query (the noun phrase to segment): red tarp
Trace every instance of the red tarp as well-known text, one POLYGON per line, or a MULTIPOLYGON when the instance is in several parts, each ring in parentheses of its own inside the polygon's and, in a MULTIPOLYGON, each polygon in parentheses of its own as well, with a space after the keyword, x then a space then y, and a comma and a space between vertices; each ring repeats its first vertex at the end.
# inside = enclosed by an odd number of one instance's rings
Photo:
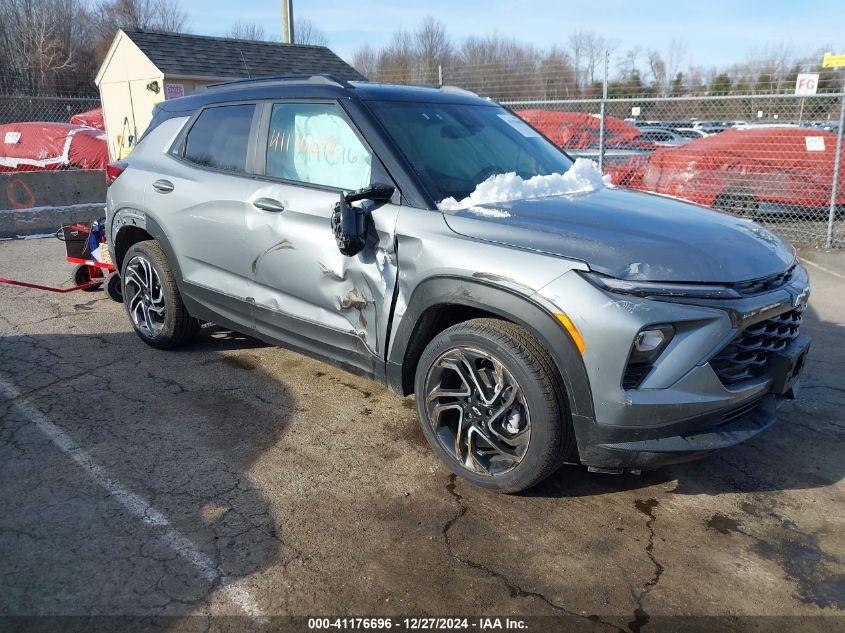
MULTIPOLYGON (((753 196, 755 200, 812 207, 829 205, 837 137, 831 132, 784 127, 769 128, 732 129, 693 141, 680 147, 659 149, 652 154, 642 169, 641 179, 632 178, 629 185, 649 191, 675 196, 710 206, 720 194, 753 196)), ((845 177, 845 163, 843 163, 839 178, 845 177)), ((845 192, 836 203, 845 202, 845 192)))
POLYGON ((105 130, 102 108, 96 108, 91 110, 73 115, 69 120, 72 124, 95 128, 101 130, 105 130))
POLYGON ((108 152, 104 131, 67 123, 25 122, 0 125, 0 171, 23 171, 50 170, 68 168, 93 169, 104 169, 108 161, 108 152))
MULTIPOLYGON (((541 132, 562 149, 575 150, 598 148, 600 136, 600 117, 588 114, 573 112, 563 112, 540 110, 516 110, 515 113, 541 132)), ((654 143, 633 140, 641 133, 638 129, 615 117, 606 116, 605 137, 606 147, 625 147, 643 149, 655 149, 654 143)))

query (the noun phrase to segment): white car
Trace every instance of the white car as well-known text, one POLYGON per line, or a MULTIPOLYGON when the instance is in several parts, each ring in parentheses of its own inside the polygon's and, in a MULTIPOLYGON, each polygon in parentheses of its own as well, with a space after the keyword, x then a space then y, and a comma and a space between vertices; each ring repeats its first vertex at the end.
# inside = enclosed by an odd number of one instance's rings
POLYGON ((682 135, 674 130, 666 128, 648 127, 641 129, 641 133, 633 140, 638 141, 650 142, 663 147, 675 147, 683 145, 693 139, 682 135))
POLYGON ((693 140, 704 137, 710 135, 703 130, 699 128, 685 127, 672 128, 676 133, 688 139, 693 140))

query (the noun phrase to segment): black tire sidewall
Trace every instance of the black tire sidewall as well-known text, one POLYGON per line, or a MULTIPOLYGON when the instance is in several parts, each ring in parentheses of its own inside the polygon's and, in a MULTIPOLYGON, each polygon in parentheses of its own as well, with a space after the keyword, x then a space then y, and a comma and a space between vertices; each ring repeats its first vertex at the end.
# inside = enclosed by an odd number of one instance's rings
POLYGON ((106 282, 106 289, 107 293, 112 300, 118 303, 123 303, 123 286, 121 276, 114 271, 108 278, 106 282))
POLYGON ((423 353, 418 364, 415 382, 417 410, 422 431, 433 450, 452 472, 482 487, 503 492, 517 492, 532 486, 550 474, 548 467, 548 457, 549 451, 559 456, 562 437, 560 424, 563 412, 550 407, 537 382, 524 362, 513 350, 481 331, 458 327, 460 329, 450 329, 435 337, 423 353), (453 455, 441 446, 429 422, 425 407, 425 378, 433 362, 445 352, 456 347, 476 348, 491 354, 508 369, 522 390, 528 406, 531 425, 531 436, 526 454, 518 465, 506 473, 495 476, 480 475, 464 468, 453 455))
POLYGON ((135 325, 128 302, 124 300, 123 304, 134 330, 143 341, 152 346, 164 349, 172 347, 176 338, 176 325, 177 313, 181 306, 181 298, 175 285, 170 281, 172 278, 169 265, 165 258, 155 249, 150 247, 148 242, 138 242, 129 248, 125 256, 120 276, 121 282, 121 293, 124 299, 127 295, 125 285, 126 271, 131 261, 137 256, 142 256, 150 262, 156 273, 164 293, 165 309, 165 315, 164 324, 160 332, 154 337, 149 336, 135 325))

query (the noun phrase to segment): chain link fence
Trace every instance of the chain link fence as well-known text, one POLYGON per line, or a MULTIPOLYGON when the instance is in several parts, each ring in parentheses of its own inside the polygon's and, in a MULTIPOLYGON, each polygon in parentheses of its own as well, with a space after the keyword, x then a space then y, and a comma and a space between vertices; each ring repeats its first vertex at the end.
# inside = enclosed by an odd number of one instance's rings
POLYGON ((0 125, 10 123, 39 121, 50 122, 69 122, 72 116, 97 108, 101 105, 98 97, 61 96, 36 96, 0 94, 0 125))
POLYGON ((842 93, 801 97, 780 94, 776 95, 550 100, 512 100, 500 102, 522 117, 570 154, 596 160, 618 185, 671 196, 750 218, 762 223, 789 240, 800 245, 845 248, 845 163, 842 159, 842 119, 845 106, 842 93))
MULTIPOLYGON (((750 95, 590 99, 533 99, 500 101, 504 105, 524 118, 570 154, 596 160, 618 185, 671 196, 754 219, 799 245, 845 248, 845 163, 842 159, 842 120, 845 104, 842 93, 800 97, 782 94, 750 95)), ((100 107, 95 97, 0 95, 0 124, 31 121, 68 122, 72 116, 100 107)))

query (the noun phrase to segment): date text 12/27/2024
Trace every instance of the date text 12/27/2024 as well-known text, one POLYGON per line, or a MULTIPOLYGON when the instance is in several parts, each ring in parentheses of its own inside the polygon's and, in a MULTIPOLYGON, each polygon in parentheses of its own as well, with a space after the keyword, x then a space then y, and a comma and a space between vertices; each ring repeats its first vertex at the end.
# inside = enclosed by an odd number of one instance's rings
POLYGON ((440 617, 400 618, 344 618, 308 618, 308 630, 368 630, 372 631, 387 630, 407 631, 426 630, 436 631, 453 630, 478 630, 482 631, 501 630, 527 630, 529 625, 522 619, 505 617, 457 618, 440 617))

